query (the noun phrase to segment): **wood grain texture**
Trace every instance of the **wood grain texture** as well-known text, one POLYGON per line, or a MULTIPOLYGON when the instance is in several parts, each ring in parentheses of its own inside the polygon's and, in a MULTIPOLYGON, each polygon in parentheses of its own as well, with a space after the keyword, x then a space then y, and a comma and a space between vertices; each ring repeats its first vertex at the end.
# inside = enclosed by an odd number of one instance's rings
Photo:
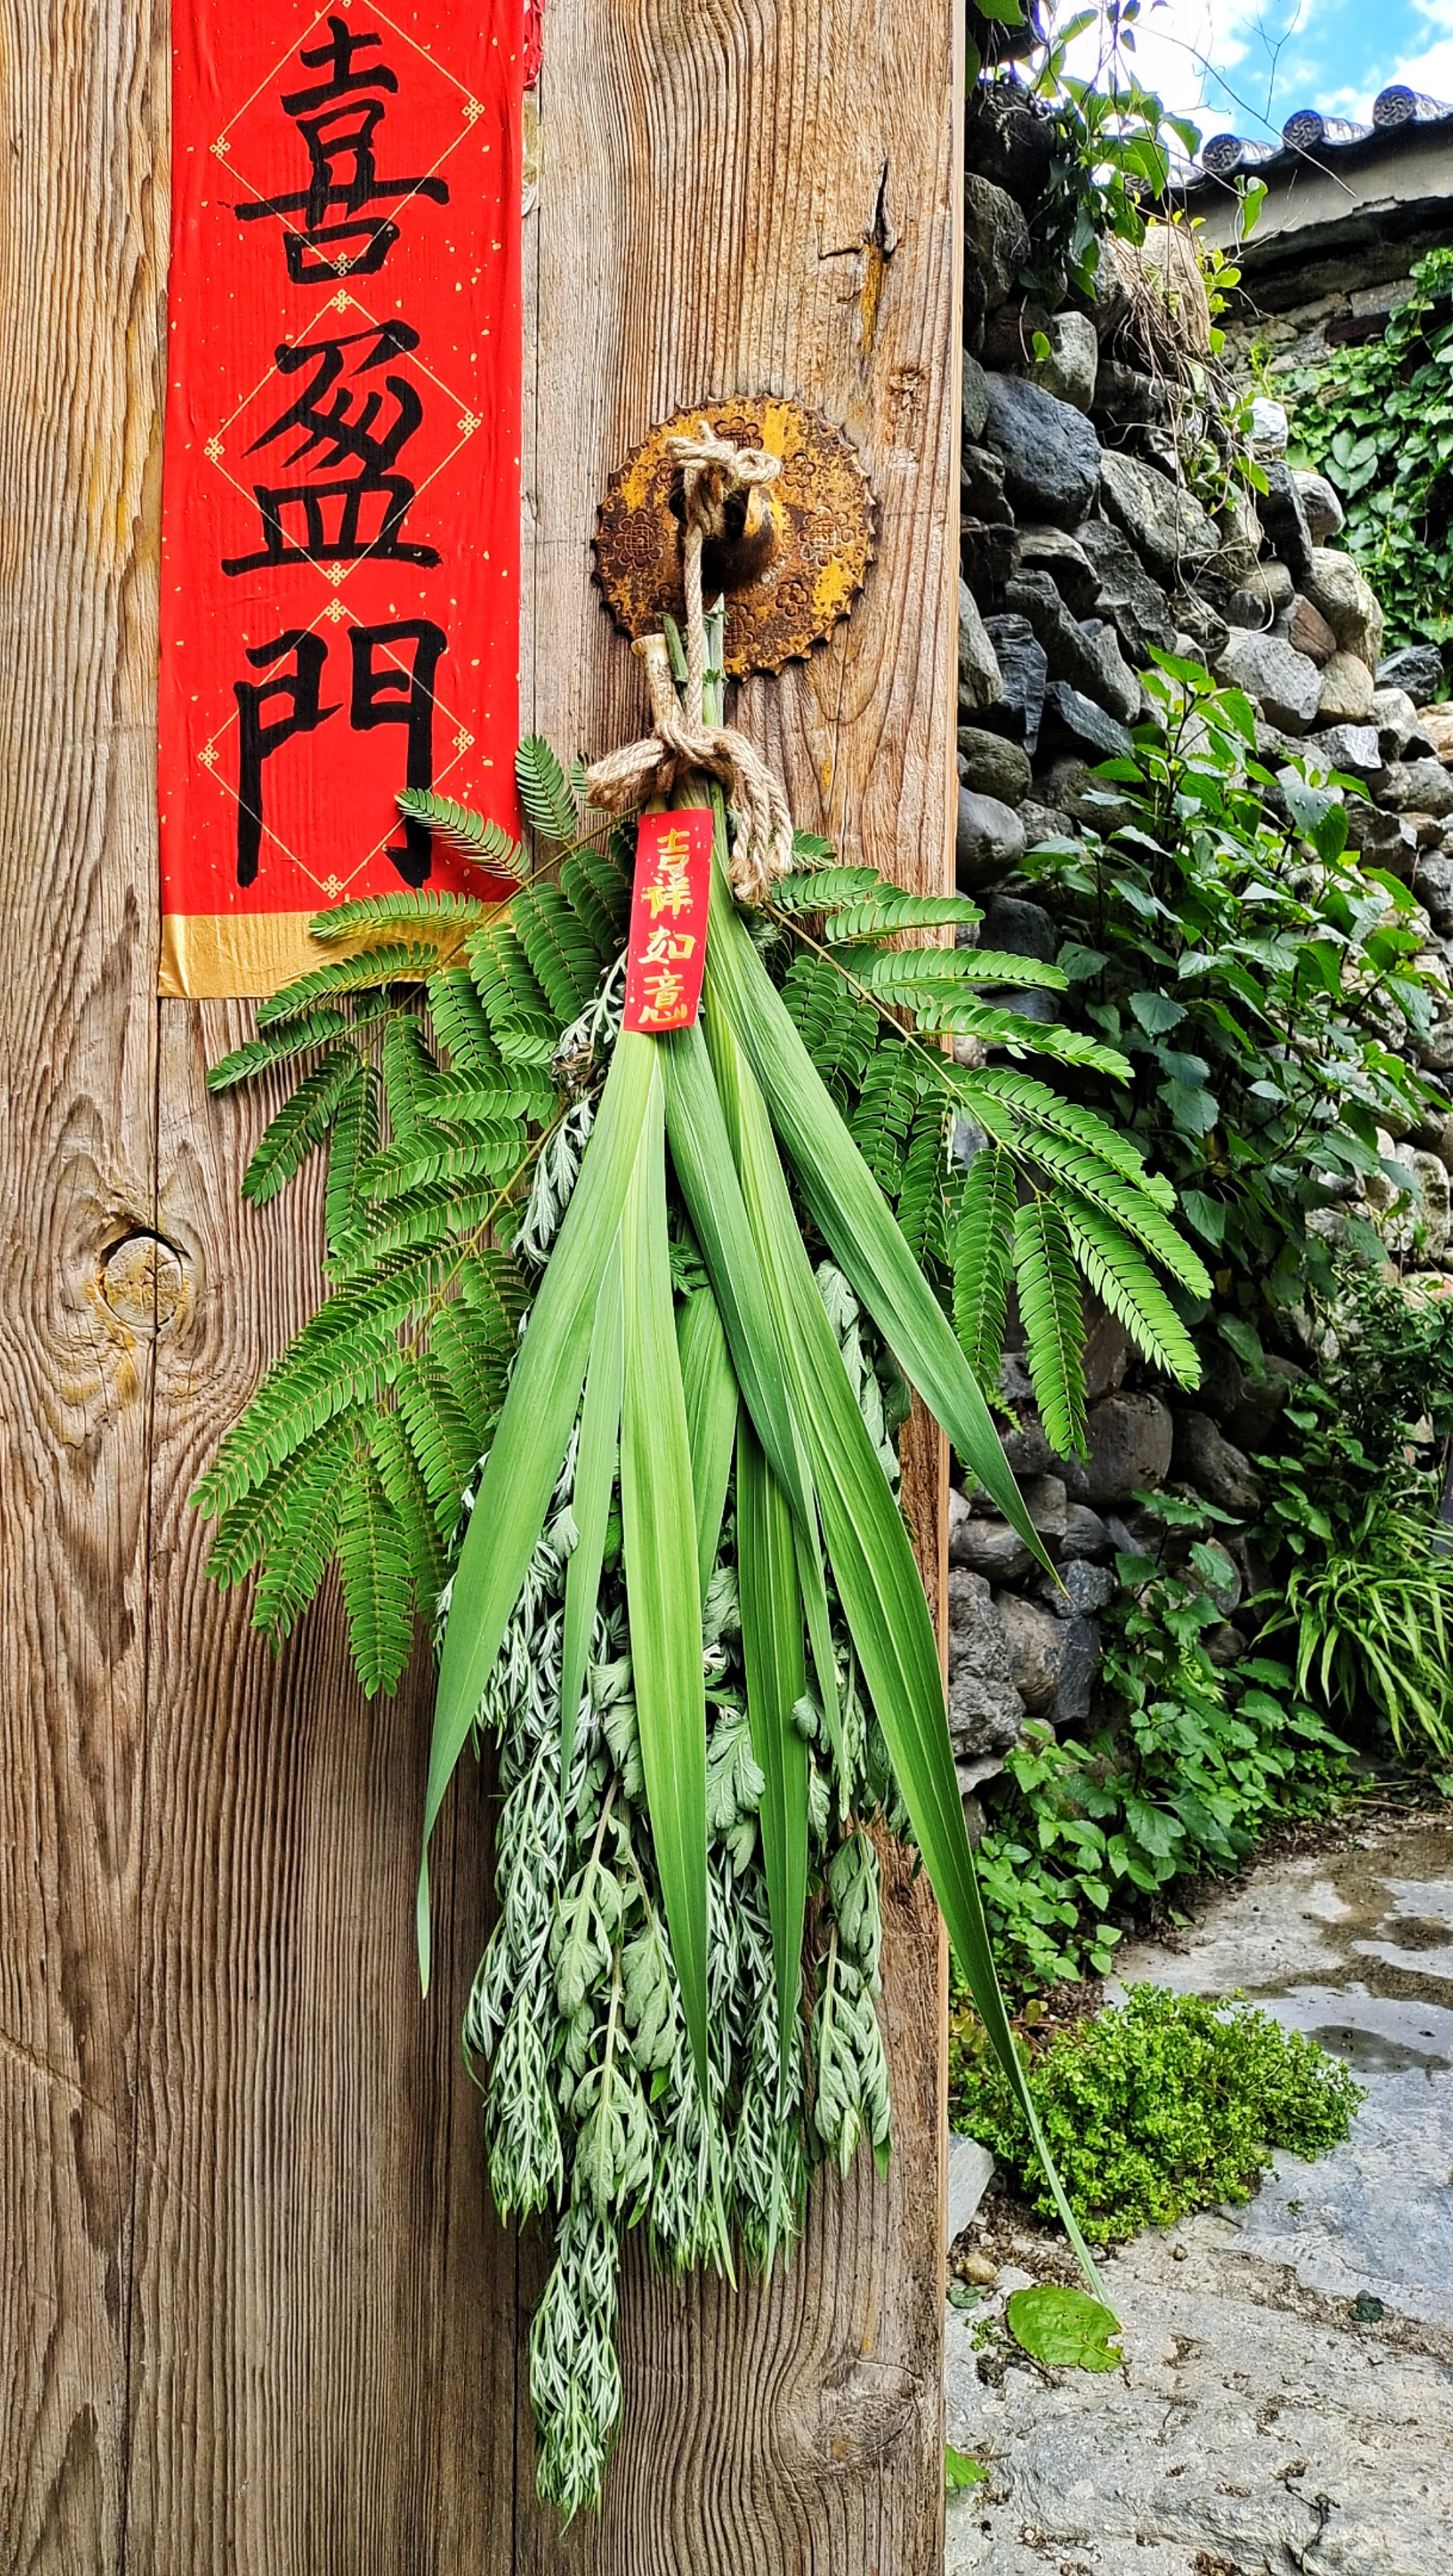
POLYGON ((239 1177, 271 1103, 206 1095, 203 1070, 251 1027, 243 1006, 161 1004, 160 1229, 181 1250, 190 1294, 158 1340, 152 1517, 150 1744, 143 1842, 130 2513, 130 2576, 389 2576, 417 2567, 508 2568, 508 2522, 491 2537, 490 2499, 512 2483, 514 2245, 487 2222, 478 2100, 459 2058, 459 2022, 488 1923, 488 1828, 480 1777, 465 1765, 434 1875, 438 1967, 428 2004, 420 1999, 412 1917, 433 1678, 422 1650, 397 1700, 364 1702, 350 1671, 341 1607, 331 1587, 278 1659, 247 1627, 249 1596, 220 1594, 202 1573, 208 1536, 184 1499, 267 1362, 320 1301, 320 1172, 262 1212, 241 1205, 239 1177))
MULTIPOLYGON (((951 881, 956 623, 961 64, 948 0, 884 0, 869 14, 848 0, 551 0, 541 90, 543 170, 528 260, 536 364, 526 369, 526 667, 533 723, 562 744, 604 751, 644 729, 639 670, 592 589, 588 540, 610 473, 655 423, 693 400, 773 391, 817 407, 859 446, 881 508, 878 558, 854 615, 808 663, 736 691, 734 715, 784 774, 797 821, 914 884, 937 891, 951 881)), ((560 2538, 534 2505, 531 2429, 521 2414, 518 2570, 642 2576, 707 2567, 728 2576, 930 2576, 942 2547, 941 2350, 944 1951, 935 1909, 898 1859, 888 1877, 885 2013, 894 2080, 895 2150, 886 2185, 861 2158, 845 2185, 823 2182, 794 2268, 768 2288, 671 2287, 633 2253, 622 2318, 627 2413, 600 2520, 560 2538)), ((911 1438, 907 1500, 932 1594, 939 1592, 944 1456, 936 1433, 919 1423, 911 1438)), ((526 2287, 537 2282, 545 2257, 529 2250, 526 2287)))
POLYGON ((0 1736, 0 2555, 13 2570, 111 2568, 118 2559, 123 2521, 140 1784, 145 1735, 147 1458, 153 1368, 145 1318, 118 1316, 104 1297, 107 1254, 124 1236, 152 1225, 154 1201, 154 541, 148 534, 160 325, 154 98, 158 34, 146 1, 84 13, 42 0, 8 0, 0 21, 0 891, 9 957, 0 995, 0 1490, 4 1660, 0 1736))

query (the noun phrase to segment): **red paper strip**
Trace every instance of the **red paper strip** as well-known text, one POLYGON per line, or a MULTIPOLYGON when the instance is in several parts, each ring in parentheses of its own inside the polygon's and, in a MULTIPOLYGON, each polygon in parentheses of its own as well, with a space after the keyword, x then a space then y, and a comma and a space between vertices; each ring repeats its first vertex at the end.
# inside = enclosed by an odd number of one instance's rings
POLYGON ((639 819, 623 1028, 659 1034, 696 1022, 704 973, 714 815, 708 808, 643 814, 639 819))
POLYGON ((163 520, 160 787, 165 991, 258 993, 307 960, 306 917, 335 900, 422 884, 481 888, 479 874, 396 814, 397 788, 430 785, 514 828, 513 754, 518 731, 521 0, 416 0, 251 1, 176 0, 173 75, 174 202, 163 520))

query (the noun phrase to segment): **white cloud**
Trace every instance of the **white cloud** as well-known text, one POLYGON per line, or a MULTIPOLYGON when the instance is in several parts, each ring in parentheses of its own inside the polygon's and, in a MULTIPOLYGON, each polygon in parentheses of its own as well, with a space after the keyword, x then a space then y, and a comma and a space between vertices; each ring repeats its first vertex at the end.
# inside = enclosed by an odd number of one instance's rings
MULTIPOLYGON (((1204 136, 1227 129, 1270 139, 1300 97, 1289 99, 1289 87, 1303 77, 1297 65, 1309 53, 1308 39, 1318 12, 1318 0, 1152 0, 1136 32, 1134 63, 1139 77, 1174 112, 1196 120, 1204 136)), ((1084 77, 1094 73, 1105 49, 1102 26, 1088 30, 1073 49, 1071 68, 1084 77)), ((1453 0, 1419 0, 1430 10, 1443 10, 1453 26, 1453 0)))

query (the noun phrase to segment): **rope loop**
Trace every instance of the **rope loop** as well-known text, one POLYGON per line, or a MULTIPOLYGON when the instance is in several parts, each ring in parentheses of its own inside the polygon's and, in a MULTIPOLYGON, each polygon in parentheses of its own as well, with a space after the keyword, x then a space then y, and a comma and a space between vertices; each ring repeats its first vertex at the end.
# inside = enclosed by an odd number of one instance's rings
POLYGON ((792 825, 783 785, 743 734, 731 727, 704 724, 705 635, 701 564, 704 541, 724 535, 727 503, 740 493, 766 489, 780 474, 781 460, 762 450, 739 448, 717 437, 702 419, 693 435, 672 439, 671 448, 683 470, 687 681, 684 707, 676 694, 663 635, 639 637, 633 648, 645 664, 654 733, 594 763, 585 777, 588 801, 618 815, 638 808, 654 796, 668 797, 680 777, 695 768, 719 779, 737 821, 728 872, 735 893, 745 902, 760 903, 791 865, 792 825))

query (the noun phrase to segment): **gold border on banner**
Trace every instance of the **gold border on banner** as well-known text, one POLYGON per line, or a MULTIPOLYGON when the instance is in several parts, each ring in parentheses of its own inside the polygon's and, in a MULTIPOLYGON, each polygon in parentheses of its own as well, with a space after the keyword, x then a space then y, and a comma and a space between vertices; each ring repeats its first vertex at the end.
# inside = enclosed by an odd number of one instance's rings
MULTIPOLYGON (((354 954, 366 941, 345 939, 323 943, 310 934, 313 912, 215 916, 167 915, 162 920, 158 993, 163 999, 262 999, 310 970, 354 954)), ((427 939, 438 951, 440 964, 448 964, 466 925, 442 922, 437 925, 400 925, 398 937, 427 939)))

